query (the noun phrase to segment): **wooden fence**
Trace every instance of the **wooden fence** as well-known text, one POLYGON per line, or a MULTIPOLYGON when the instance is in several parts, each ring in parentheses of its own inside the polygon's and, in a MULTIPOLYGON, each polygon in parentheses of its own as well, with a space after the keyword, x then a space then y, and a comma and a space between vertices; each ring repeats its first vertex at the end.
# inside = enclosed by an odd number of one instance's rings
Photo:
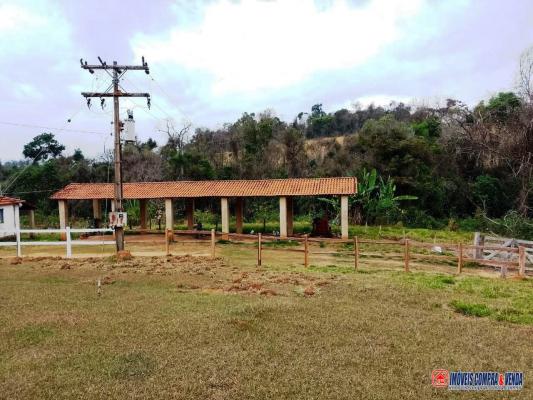
POLYGON ((2 232, 14 233, 15 237, 15 241, 7 242, 0 241, 0 246, 16 246, 17 252, 17 257, 22 257, 22 246, 65 246, 66 256, 68 258, 72 257, 72 246, 77 245, 88 246, 115 245, 115 240, 72 240, 72 233, 98 233, 113 232, 113 229, 75 229, 68 227, 64 229, 29 229, 3 230, 2 232), (53 234, 55 233, 64 234, 67 240, 59 241, 25 241, 21 239, 21 234, 53 234))
MULTIPOLYGON (((216 257, 216 249, 217 237, 235 244, 244 243, 255 243, 257 250, 257 256, 256 265, 261 266, 264 259, 264 251, 298 252, 303 254, 302 260, 305 267, 309 267, 310 255, 338 255, 338 252, 326 251, 310 251, 310 244, 315 243, 328 245, 348 244, 353 245, 353 266, 356 271, 359 266, 363 245, 386 246, 396 247, 400 252, 396 253, 402 257, 405 272, 410 272, 410 264, 413 259, 421 258, 452 262, 456 263, 456 272, 460 275, 466 263, 474 263, 499 268, 501 277, 505 278, 511 270, 516 270, 519 276, 526 276, 526 261, 526 249, 523 245, 516 248, 503 246, 452 244, 447 243, 441 244, 434 244, 414 241, 409 239, 395 240, 381 240, 361 239, 357 237, 350 239, 322 238, 312 238, 307 235, 300 237, 292 237, 288 240, 298 242, 301 246, 297 248, 279 248, 271 247, 265 248, 266 244, 280 242, 280 237, 265 236, 260 233, 256 235, 246 234, 223 233, 212 231, 174 231, 168 230, 166 234, 166 253, 170 255, 170 244, 174 235, 182 235, 209 236, 211 241, 203 241, 210 244, 212 258, 216 257), (494 260, 476 257, 481 249, 482 253, 486 251, 496 251, 510 255, 506 260, 494 260), (429 251, 429 253, 415 253, 414 249, 429 251)), ((196 240, 180 240, 179 243, 198 243, 202 241, 196 240)))

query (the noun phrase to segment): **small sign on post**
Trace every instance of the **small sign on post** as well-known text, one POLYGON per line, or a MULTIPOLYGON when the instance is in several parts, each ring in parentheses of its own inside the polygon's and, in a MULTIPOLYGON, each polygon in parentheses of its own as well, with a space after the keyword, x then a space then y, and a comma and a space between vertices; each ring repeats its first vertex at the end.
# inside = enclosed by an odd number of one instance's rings
POLYGON ((118 212, 114 211, 109 213, 109 226, 113 228, 119 227, 123 227, 127 225, 127 213, 125 212, 118 212))

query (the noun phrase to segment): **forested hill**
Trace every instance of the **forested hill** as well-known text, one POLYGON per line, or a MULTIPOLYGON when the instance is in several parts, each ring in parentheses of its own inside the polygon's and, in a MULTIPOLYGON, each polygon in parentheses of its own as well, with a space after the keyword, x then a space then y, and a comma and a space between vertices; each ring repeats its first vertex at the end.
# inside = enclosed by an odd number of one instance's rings
MULTIPOLYGON (((364 173, 375 169, 384 189, 371 192, 378 197, 392 190, 374 211, 376 218, 386 214, 388 224, 400 221, 409 225, 426 226, 453 218, 484 215, 491 219, 506 216, 531 217, 533 196, 533 97, 505 91, 472 108, 451 99, 441 108, 422 107, 412 108, 400 103, 386 108, 372 106, 328 113, 318 104, 307 114, 301 113, 292 121, 282 121, 271 111, 258 114, 244 113, 240 119, 217 130, 201 129, 191 132, 189 127, 178 127, 170 121, 166 124, 167 142, 158 144, 152 140, 123 146, 125 181, 148 181, 190 179, 247 179, 289 177, 356 176, 364 183, 364 173), (402 195, 416 196, 416 200, 406 202, 392 214, 380 209, 389 200, 402 195)), ((65 156, 63 146, 55 140, 53 134, 41 134, 23 148, 26 161, 0 165, 0 181, 5 194, 19 196, 38 205, 43 212, 49 212, 55 205, 47 199, 52 192, 70 182, 107 182, 113 176, 110 153, 90 161, 78 150, 72 155, 65 156)))

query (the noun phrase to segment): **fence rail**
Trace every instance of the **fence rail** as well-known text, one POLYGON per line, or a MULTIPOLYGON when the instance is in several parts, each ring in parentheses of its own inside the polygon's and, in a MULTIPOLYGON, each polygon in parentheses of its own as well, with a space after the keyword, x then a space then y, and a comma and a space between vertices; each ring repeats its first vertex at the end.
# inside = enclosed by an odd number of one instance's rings
POLYGON ((68 227, 64 229, 26 229, 2 230, 3 233, 14 233, 15 237, 15 241, 9 242, 0 242, 0 246, 16 246, 18 258, 22 256, 22 246, 65 246, 67 259, 72 257, 72 247, 73 245, 77 246, 114 245, 116 241, 104 240, 72 240, 72 233, 100 233, 113 232, 113 229, 106 228, 96 229, 81 229, 68 227), (22 234, 50 234, 55 233, 64 234, 66 239, 62 241, 24 241, 20 238, 22 234))
POLYGON ((408 239, 396 240, 382 240, 360 239, 356 236, 352 239, 322 238, 311 238, 306 235, 302 237, 290 237, 290 241, 298 242, 303 247, 295 248, 282 248, 270 247, 269 243, 280 242, 280 237, 250 234, 222 233, 213 231, 174 231, 168 230, 166 235, 167 247, 167 254, 170 254, 170 244, 174 235, 184 235, 211 236, 211 255, 215 258, 216 237, 226 240, 231 240, 231 243, 247 243, 242 240, 248 239, 248 243, 254 243, 257 247, 257 265, 260 266, 264 260, 264 252, 274 252, 278 251, 287 252, 303 253, 303 265, 308 268, 310 255, 334 255, 353 256, 355 269, 359 267, 361 255, 368 255, 361 252, 361 245, 390 246, 400 247, 403 251, 389 256, 402 257, 405 271, 409 272, 411 261, 417 259, 435 259, 456 262, 458 274, 462 273, 465 263, 470 262, 493 267, 499 267, 501 277, 506 277, 509 270, 517 270, 519 276, 526 276, 527 252, 531 250, 523 246, 517 248, 491 245, 486 246, 480 245, 470 245, 447 243, 435 244, 413 241, 408 239), (310 243, 339 244, 353 244, 353 251, 347 250, 343 253, 328 251, 310 251, 310 243), (475 257, 479 250, 484 251, 496 251, 509 254, 505 260, 495 260, 475 257), (431 254, 414 252, 413 249, 428 249, 436 253, 431 254), (447 251, 452 254, 442 254, 447 251), (515 256, 516 260, 510 259, 515 256))
MULTIPOLYGON (((165 246, 166 254, 170 255, 170 246, 175 236, 195 235, 197 239, 191 240, 179 240, 180 243, 210 244, 211 256, 215 258, 217 239, 229 240, 233 243, 253 243, 257 248, 257 266, 261 265, 264 259, 263 252, 267 253, 279 251, 286 252, 303 253, 303 265, 308 268, 310 255, 336 255, 346 257, 353 257, 355 270, 359 266, 361 256, 374 256, 371 252, 362 253, 362 246, 371 245, 379 248, 383 246, 392 246, 399 249, 398 253, 386 254, 391 258, 402 258, 405 271, 409 271, 411 261, 418 259, 431 259, 456 262, 457 268, 457 273, 461 273, 466 262, 470 262, 500 268, 500 275, 505 278, 509 270, 517 270, 519 276, 526 276, 526 263, 530 261, 529 256, 533 254, 533 249, 520 245, 516 247, 489 245, 469 245, 449 243, 435 244, 413 241, 408 239, 394 240, 381 240, 361 239, 357 237, 350 239, 324 238, 311 238, 307 235, 289 238, 290 241, 297 242, 300 247, 296 248, 280 248, 269 245, 273 243, 280 243, 280 237, 258 234, 244 234, 189 230, 185 231, 173 231, 169 229, 165 231, 165 246), (311 250, 310 244, 324 244, 335 245, 348 244, 352 245, 354 249, 347 248, 342 251, 311 250), (488 251, 494 251, 507 255, 502 259, 488 259, 482 255, 488 251), (199 240, 201 236, 206 236, 208 240, 199 240), (430 252, 420 253, 420 249, 430 252), (413 251, 419 248, 419 252, 413 251)), ((72 240, 72 233, 100 233, 113 232, 113 229, 75 229, 68 227, 64 229, 19 229, 5 232, 15 233, 15 241, 9 242, 0 242, 0 246, 17 246, 17 256, 22 256, 22 246, 65 246, 67 258, 72 257, 72 246, 115 245, 113 240, 72 240), (60 241, 21 241, 21 234, 49 234, 58 233, 65 235, 66 240, 60 241)))

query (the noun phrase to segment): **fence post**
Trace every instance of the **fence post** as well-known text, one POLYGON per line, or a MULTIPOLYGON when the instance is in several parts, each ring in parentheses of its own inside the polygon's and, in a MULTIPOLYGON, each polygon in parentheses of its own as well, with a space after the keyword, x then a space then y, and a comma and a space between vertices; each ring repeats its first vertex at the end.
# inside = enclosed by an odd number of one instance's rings
POLYGON ((211 256, 214 260, 215 256, 215 248, 216 240, 215 229, 211 229, 211 256))
POLYGON ((305 234, 304 237, 305 238, 304 245, 304 267, 307 268, 308 266, 308 234, 305 234))
MULTIPOLYGON (((479 232, 475 232, 474 239, 474 246, 484 246, 485 240, 485 236, 483 235, 479 232)), ((474 258, 477 259, 483 259, 483 249, 481 248, 475 247, 474 250, 474 258)))
POLYGON ((67 258, 71 258, 72 256, 72 245, 71 230, 70 226, 67 226, 66 229, 66 256, 67 258))
POLYGON ((521 277, 525 277, 525 273, 526 259, 525 247, 523 246, 519 246, 519 255, 518 260, 519 272, 519 276, 521 277))
POLYGON ((258 233, 258 242, 257 261, 257 265, 259 268, 262 264, 262 234, 260 233, 258 233))
POLYGON ((354 267, 357 272, 358 267, 359 257, 359 244, 358 237, 356 236, 354 236, 354 267))
POLYGON ((15 232, 16 234, 17 252, 17 257, 21 257, 22 256, 21 249, 21 238, 20 229, 21 228, 17 227, 15 232))
POLYGON ((508 268, 507 265, 502 265, 500 268, 500 277, 502 278, 506 278, 507 276, 507 272, 508 268))
POLYGON ((166 228, 165 231, 165 244, 166 256, 169 256, 170 254, 170 244, 171 230, 170 228, 166 228))
POLYGON ((409 256, 410 258, 409 251, 409 239, 405 239, 404 244, 405 244, 404 251, 404 258, 405 268, 405 272, 409 272, 409 256))
POLYGON ((458 248, 458 256, 457 273, 460 274, 461 274, 463 265, 463 247, 462 243, 459 243, 458 248))

